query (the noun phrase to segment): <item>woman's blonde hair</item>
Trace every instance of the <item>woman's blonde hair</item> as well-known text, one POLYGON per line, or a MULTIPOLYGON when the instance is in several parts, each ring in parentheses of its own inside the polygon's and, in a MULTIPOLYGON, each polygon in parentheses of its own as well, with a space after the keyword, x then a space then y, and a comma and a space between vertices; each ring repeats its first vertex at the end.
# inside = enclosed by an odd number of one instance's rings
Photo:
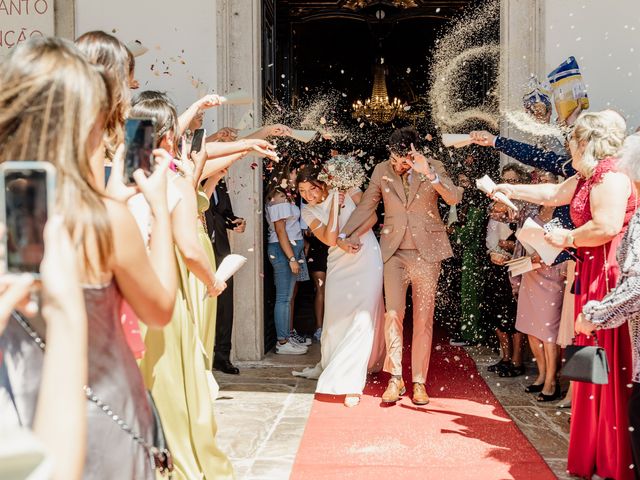
POLYGON ((587 178, 591 176, 599 161, 607 157, 616 156, 622 147, 626 134, 626 122, 620 114, 612 110, 603 110, 605 111, 584 113, 577 119, 573 133, 575 141, 579 143, 586 142, 586 146, 582 158, 573 165, 579 173, 587 178))
POLYGON ((92 31, 82 35, 74 42, 90 63, 103 66, 111 99, 110 108, 105 121, 106 136, 105 141, 107 158, 112 159, 118 146, 124 142, 124 123, 128 115, 131 103, 131 97, 129 85, 130 59, 130 53, 126 46, 115 37, 102 31, 92 31))
POLYGON ((0 162, 34 160, 51 162, 57 169, 56 210, 64 216, 66 224, 84 261, 86 275, 93 276, 106 271, 113 249, 111 228, 102 196, 96 189, 89 158, 88 141, 97 123, 108 107, 108 99, 104 80, 97 68, 91 65, 71 42, 57 38, 35 38, 16 47, 5 60, 0 71, 0 162), (97 250, 97 257, 88 254, 97 250))

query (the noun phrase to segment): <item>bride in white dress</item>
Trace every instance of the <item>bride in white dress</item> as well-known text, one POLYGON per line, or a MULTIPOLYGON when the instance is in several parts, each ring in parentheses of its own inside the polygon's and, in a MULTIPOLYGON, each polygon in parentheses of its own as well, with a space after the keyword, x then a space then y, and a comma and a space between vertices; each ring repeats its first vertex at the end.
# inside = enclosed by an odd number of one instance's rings
POLYGON ((302 217, 317 238, 329 246, 325 290, 325 305, 321 345, 321 362, 316 366, 293 374, 310 378, 318 378, 316 393, 339 395, 345 395, 345 406, 354 406, 358 404, 366 382, 367 373, 381 370, 385 350, 384 339, 383 264, 379 244, 371 228, 377 221, 375 215, 359 230, 361 246, 348 252, 338 246, 340 229, 345 225, 361 198, 362 190, 355 189, 345 194, 327 190, 327 185, 319 181, 310 167, 302 168, 298 176, 297 186, 300 194, 307 203, 302 210, 302 217))

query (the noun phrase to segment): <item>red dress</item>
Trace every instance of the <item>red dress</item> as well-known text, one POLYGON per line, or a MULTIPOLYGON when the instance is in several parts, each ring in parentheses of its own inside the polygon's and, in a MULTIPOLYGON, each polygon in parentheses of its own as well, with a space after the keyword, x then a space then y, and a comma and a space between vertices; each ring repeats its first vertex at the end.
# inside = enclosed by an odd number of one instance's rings
MULTIPOLYGON (((599 345, 605 349, 610 369, 608 385, 597 385, 575 381, 573 389, 571 426, 567 468, 570 474, 588 478, 594 473, 604 478, 623 480, 634 478, 633 463, 630 444, 627 406, 631 391, 632 363, 631 344, 627 324, 614 329, 600 330, 596 333, 599 345)), ((601 300, 616 284, 619 274, 616 252, 636 207, 636 196, 634 191, 628 200, 623 229, 616 237, 603 246, 578 248, 577 254, 580 261, 576 270, 575 307, 576 317, 588 300, 601 300)), ((616 158, 606 158, 599 163, 590 179, 580 179, 570 206, 571 218, 577 228, 591 220, 590 193, 593 186, 601 182, 604 175, 615 170, 616 158)), ((574 343, 578 345, 594 345, 594 339, 579 334, 574 343)))

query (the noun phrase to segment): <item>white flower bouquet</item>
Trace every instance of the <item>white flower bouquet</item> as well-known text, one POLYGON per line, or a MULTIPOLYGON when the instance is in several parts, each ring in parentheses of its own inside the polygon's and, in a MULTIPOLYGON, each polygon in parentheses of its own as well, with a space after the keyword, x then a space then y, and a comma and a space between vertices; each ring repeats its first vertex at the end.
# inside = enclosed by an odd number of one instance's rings
POLYGON ((318 180, 327 184, 329 188, 336 189, 342 192, 346 192, 352 189, 361 187, 366 179, 366 174, 363 167, 356 158, 350 156, 338 155, 327 161, 323 167, 322 171, 318 176, 318 180))

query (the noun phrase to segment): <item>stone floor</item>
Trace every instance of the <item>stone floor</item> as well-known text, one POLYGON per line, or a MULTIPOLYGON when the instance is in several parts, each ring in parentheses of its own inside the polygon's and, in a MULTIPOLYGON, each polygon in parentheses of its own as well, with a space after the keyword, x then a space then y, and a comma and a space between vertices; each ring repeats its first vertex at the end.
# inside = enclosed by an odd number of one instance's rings
MULTIPOLYGON (((302 356, 278 356, 272 353, 262 362, 250 364, 239 364, 241 375, 233 376, 215 373, 221 389, 215 408, 219 431, 217 439, 220 447, 231 459, 238 479, 257 480, 286 480, 289 476, 312 404, 315 382, 291 376, 292 370, 314 365, 319 359, 319 346, 313 345, 309 354, 302 356)), ((486 366, 493 363, 495 357, 489 350, 475 347, 467 349, 478 365, 480 372, 496 396, 523 432, 541 454, 559 479, 569 479, 565 469, 569 430, 569 411, 537 403, 534 396, 524 393, 523 388, 532 381, 533 377, 500 378, 486 371, 486 366)))

